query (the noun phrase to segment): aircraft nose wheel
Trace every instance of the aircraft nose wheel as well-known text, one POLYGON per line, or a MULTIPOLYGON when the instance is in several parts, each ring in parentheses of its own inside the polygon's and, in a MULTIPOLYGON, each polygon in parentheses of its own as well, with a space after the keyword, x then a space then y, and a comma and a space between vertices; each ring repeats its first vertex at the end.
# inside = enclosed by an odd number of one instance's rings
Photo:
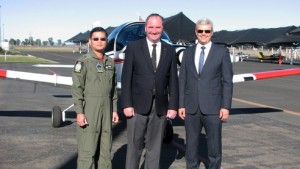
POLYGON ((63 121, 62 118, 62 112, 60 107, 58 106, 54 106, 52 109, 52 126, 55 128, 57 128, 61 126, 63 121))

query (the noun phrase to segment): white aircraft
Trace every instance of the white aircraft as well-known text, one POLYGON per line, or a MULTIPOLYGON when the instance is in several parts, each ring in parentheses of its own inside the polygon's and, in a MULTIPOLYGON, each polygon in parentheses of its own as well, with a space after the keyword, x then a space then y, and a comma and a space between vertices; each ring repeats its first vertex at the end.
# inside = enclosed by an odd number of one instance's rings
MULTIPOLYGON (((53 75, 34 73, 17 71, 0 69, 0 77, 14 79, 30 81, 46 83, 52 84, 55 86, 71 86, 72 84, 72 77, 62 76, 57 75, 55 74, 53 75)), ((233 78, 233 83, 243 82, 248 81, 255 80, 259 80, 271 78, 281 77, 285 76, 300 75, 300 68, 293 68, 289 69, 278 70, 259 72, 234 75, 233 78)), ((58 106, 54 106, 52 109, 52 126, 55 127, 60 127, 65 120, 65 112, 74 106, 75 105, 72 105, 67 108, 61 112, 61 108, 58 106)), ((119 76, 121 72, 121 71, 118 72, 119 76)))
MULTIPOLYGON (((116 64, 117 80, 117 88, 120 89, 121 87, 121 75, 123 63, 125 57, 124 52, 128 43, 128 42, 143 38, 146 36, 144 27, 146 22, 131 22, 122 25, 114 29, 111 33, 108 38, 108 44, 106 50, 106 54, 112 58, 113 58, 116 64)), ((14 79, 46 83, 51 84, 55 86, 72 86, 72 77, 62 76, 55 74, 54 75, 34 73, 17 71, 0 69, 0 77, 14 79)), ((233 83, 243 82, 253 80, 259 80, 278 77, 296 75, 300 75, 300 68, 292 68, 294 69, 277 70, 264 72, 260 72, 244 74, 234 75, 233 78, 233 83)), ((59 106, 54 106, 52 109, 52 127, 60 127, 65 120, 65 112, 74 106, 72 105, 62 111, 59 106)), ((163 32, 162 40, 174 46, 175 46, 178 59, 178 63, 179 65, 181 60, 183 51, 186 49, 186 46, 172 44, 167 34, 163 32)), ((74 65, 46 65, 41 64, 33 66, 40 67, 57 67, 72 68, 74 65)))

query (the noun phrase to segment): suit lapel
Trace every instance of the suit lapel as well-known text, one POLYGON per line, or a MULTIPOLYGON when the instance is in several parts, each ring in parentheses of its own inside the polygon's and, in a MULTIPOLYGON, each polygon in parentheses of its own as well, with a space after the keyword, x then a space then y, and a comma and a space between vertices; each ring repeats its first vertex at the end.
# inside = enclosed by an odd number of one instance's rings
POLYGON ((157 68, 157 72, 160 68, 160 66, 161 68, 163 64, 164 66, 164 60, 165 62, 167 55, 166 57, 167 52, 167 48, 166 44, 161 41, 161 51, 160 58, 157 68))
POLYGON ((213 57, 214 53, 213 55, 214 52, 212 51, 216 51, 214 49, 214 44, 212 44, 212 45, 209 52, 207 57, 205 63, 201 72, 202 75, 203 71, 204 73, 210 63, 212 62, 213 57))
POLYGON ((143 51, 143 55, 145 58, 147 64, 150 68, 150 69, 154 71, 152 64, 152 61, 150 56, 150 52, 147 44, 147 40, 145 38, 143 42, 142 40, 143 44, 142 42, 142 48, 141 48, 143 51))
POLYGON ((190 50, 193 52, 191 52, 189 57, 187 58, 189 58, 187 63, 189 64, 186 64, 186 68, 187 66, 189 70, 190 68, 194 76, 198 76, 198 74, 195 63, 195 59, 196 45, 195 45, 190 48, 194 48, 190 50))

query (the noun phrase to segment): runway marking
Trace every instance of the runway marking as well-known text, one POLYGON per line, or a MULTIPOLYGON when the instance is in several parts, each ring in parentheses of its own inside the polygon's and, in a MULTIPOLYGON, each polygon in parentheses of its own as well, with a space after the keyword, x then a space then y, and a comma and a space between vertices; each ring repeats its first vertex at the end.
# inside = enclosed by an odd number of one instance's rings
POLYGON ((236 98, 232 98, 232 100, 248 104, 260 107, 265 107, 270 108, 283 110, 284 113, 287 113, 293 115, 300 116, 300 112, 296 112, 289 110, 276 107, 271 106, 258 103, 254 102, 241 99, 236 98))

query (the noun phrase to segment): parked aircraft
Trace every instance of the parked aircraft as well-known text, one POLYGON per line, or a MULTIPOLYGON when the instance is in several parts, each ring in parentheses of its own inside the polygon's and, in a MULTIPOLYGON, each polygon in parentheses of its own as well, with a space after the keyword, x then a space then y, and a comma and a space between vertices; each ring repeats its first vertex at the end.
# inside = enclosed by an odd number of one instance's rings
MULTIPOLYGON (((43 74, 26 72, 7 70, 0 69, 0 77, 14 79, 31 81, 36 82, 40 82, 45 83, 52 84, 55 86, 69 86, 69 88, 72 84, 72 79, 71 77, 63 76, 55 75, 57 74, 51 75, 43 74)), ((244 82, 254 80, 259 80, 271 78, 272 78, 295 75, 300 75, 300 68, 294 68, 290 69, 287 69, 270 71, 251 73, 234 75, 233 78, 233 83, 244 82)), ((52 112, 52 126, 55 127, 60 127, 65 120, 65 112, 70 109, 73 105, 62 111, 60 107, 56 106, 53 107, 52 112)), ((118 75, 122 72, 117 72, 118 75)))
POLYGON ((283 56, 279 53, 277 53, 267 56, 264 55, 263 52, 259 52, 258 54, 258 58, 262 63, 264 60, 268 60, 272 62, 273 61, 277 61, 275 62, 281 63, 284 58, 284 56, 283 56))
MULTIPOLYGON (((123 62, 125 58, 124 53, 128 42, 143 38, 146 36, 144 27, 146 22, 131 22, 122 25, 114 29, 111 33, 108 38, 108 44, 106 50, 106 54, 115 60, 116 65, 117 79, 117 88, 121 89, 121 75, 123 62)), ((72 77, 62 76, 55 74, 54 75, 34 73, 17 71, 0 69, 0 77, 7 78, 23 80, 53 84, 56 86, 72 86, 72 77)), ((300 74, 300 68, 293 68, 295 69, 278 70, 266 72, 249 73, 247 74, 234 75, 233 80, 234 83, 247 81, 254 80, 258 80, 285 76, 296 75, 300 74)), ((59 106, 54 106, 52 109, 52 127, 60 127, 65 120, 65 112, 74 106, 72 105, 62 111, 59 106)), ((179 65, 183 54, 182 54, 186 47, 181 45, 173 45, 170 40, 167 34, 163 32, 162 40, 174 46, 175 47, 179 65)), ((73 65, 60 65, 56 66, 52 65, 33 65, 40 67, 68 67, 72 69, 73 65)), ((172 129, 169 124, 166 128, 172 129)))

